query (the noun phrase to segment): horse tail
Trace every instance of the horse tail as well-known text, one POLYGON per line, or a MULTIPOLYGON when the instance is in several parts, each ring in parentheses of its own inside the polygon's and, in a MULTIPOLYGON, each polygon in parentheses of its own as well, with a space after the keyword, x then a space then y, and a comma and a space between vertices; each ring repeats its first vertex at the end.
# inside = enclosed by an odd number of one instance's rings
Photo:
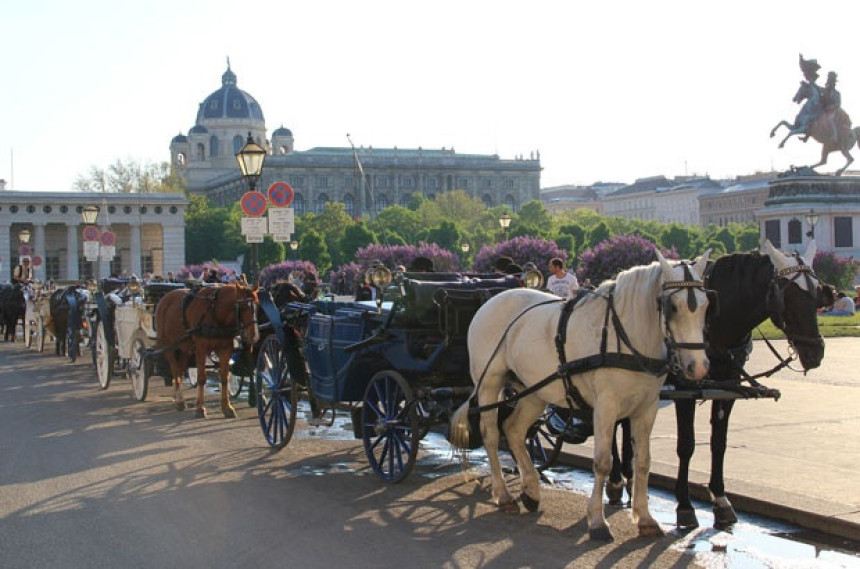
POLYGON ((467 400, 453 413, 450 422, 448 440, 454 447, 465 450, 470 448, 469 443, 471 436, 471 432, 469 420, 469 400, 467 400))
MULTIPOLYGON (((856 127, 852 129, 855 138, 855 142, 860 148, 860 127, 856 127)), ((853 147, 853 144, 850 146, 853 147)))

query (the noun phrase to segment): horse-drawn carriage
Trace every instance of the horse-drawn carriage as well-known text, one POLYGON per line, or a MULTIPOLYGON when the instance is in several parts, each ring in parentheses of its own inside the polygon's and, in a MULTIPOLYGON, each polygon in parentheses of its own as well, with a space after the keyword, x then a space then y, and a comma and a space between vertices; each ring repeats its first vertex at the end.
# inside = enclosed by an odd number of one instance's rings
POLYGON ((393 276, 387 269, 380 267, 369 270, 366 277, 378 291, 377 301, 344 302, 325 299, 277 306, 266 290, 259 293, 260 308, 271 323, 272 333, 264 338, 258 352, 256 376, 258 400, 257 408, 263 434, 271 446, 284 448, 294 431, 300 394, 310 398, 313 411, 343 409, 351 412, 355 437, 361 439, 372 469, 386 482, 397 482, 408 476, 416 459, 420 441, 430 429, 447 424, 454 409, 465 401, 472 391, 465 338, 471 318, 486 300, 505 290, 524 286, 540 287, 542 278, 536 271, 517 276, 407 273, 393 276))
POLYGON ((92 285, 84 286, 78 281, 50 281, 42 285, 37 283, 25 292, 24 337, 27 347, 35 346, 39 352, 43 352, 46 341, 50 338, 54 342, 56 355, 68 356, 73 363, 90 343, 90 326, 88 314, 88 305, 92 296, 92 285))
POLYGON ((35 346, 41 353, 44 349, 46 328, 50 320, 50 297, 54 290, 54 285, 50 282, 44 283, 36 281, 25 293, 24 337, 25 345, 29 348, 35 346))
POLYGON ((95 310, 92 328, 94 339, 92 345, 96 376, 102 389, 107 389, 113 377, 125 372, 131 384, 134 397, 140 401, 145 400, 148 392, 149 376, 158 375, 164 377, 167 384, 169 374, 163 359, 146 355, 155 343, 156 331, 154 319, 155 308, 160 299, 173 290, 187 287, 181 283, 151 283, 144 286, 135 277, 115 279, 104 279, 99 290, 94 295, 95 310))

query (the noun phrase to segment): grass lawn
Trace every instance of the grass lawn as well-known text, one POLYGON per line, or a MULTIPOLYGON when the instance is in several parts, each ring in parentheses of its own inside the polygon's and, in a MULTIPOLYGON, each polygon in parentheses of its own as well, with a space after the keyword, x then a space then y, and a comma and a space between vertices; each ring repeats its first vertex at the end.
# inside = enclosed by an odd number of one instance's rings
MULTIPOLYGON (((860 313, 850 317, 842 316, 818 316, 819 331, 824 338, 835 337, 846 337, 844 336, 856 337, 860 336, 860 313)), ((773 325, 769 318, 753 331, 753 339, 760 339, 762 334, 768 339, 782 339, 785 337, 783 333, 773 325)))

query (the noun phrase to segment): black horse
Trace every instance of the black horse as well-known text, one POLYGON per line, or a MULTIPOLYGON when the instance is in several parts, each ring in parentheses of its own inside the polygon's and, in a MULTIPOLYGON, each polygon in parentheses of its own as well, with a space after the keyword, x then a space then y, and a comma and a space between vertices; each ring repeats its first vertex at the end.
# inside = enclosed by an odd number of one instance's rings
POLYGON ((85 292, 77 285, 72 285, 58 289, 52 293, 49 302, 49 309, 55 337, 55 354, 64 356, 68 353, 69 357, 74 361, 77 356, 77 343, 73 347, 72 342, 77 342, 79 332, 84 323, 84 314, 87 297, 85 292))
MULTIPOLYGON (((718 292, 719 309, 708 316, 707 323, 711 387, 738 391, 752 398, 764 388, 752 380, 750 386, 740 385, 749 377, 743 369, 751 348, 751 331, 768 318, 783 331, 805 370, 818 367, 824 354, 824 342, 818 331, 817 308, 833 302, 833 288, 821 283, 811 268, 815 247, 813 242, 805 255, 786 255, 776 250, 767 241, 764 255, 756 252, 726 255, 714 262, 706 278, 706 286, 718 292)), ((726 528, 737 521, 737 516, 725 493, 723 472, 728 426, 734 399, 715 400, 711 409, 711 476, 708 486, 713 498, 713 509, 716 528, 726 528)), ((698 521, 689 497, 689 466, 695 447, 694 427, 696 399, 676 399, 675 403, 679 465, 675 489, 677 527, 682 528, 698 527, 698 521)), ((622 456, 613 448, 613 466, 606 490, 610 503, 620 503, 625 481, 629 492, 631 475, 632 443, 628 424, 623 431, 622 456)), ((683 382, 670 374, 666 383, 683 389, 683 382)))
POLYGON ((18 322, 23 320, 26 310, 26 306, 23 287, 18 283, 12 284, 4 284, 0 290, 0 315, 2 315, 2 323, 4 330, 3 340, 15 342, 18 322))

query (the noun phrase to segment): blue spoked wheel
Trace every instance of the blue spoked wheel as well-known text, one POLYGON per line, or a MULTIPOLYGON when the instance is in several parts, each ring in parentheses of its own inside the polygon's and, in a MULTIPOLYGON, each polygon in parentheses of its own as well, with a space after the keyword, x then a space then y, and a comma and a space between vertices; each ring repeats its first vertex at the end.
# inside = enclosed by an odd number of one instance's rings
POLYGON ((272 334, 265 338, 259 350, 256 369, 257 410, 263 435, 271 446, 278 449, 285 447, 291 438, 295 427, 296 413, 298 401, 298 390, 294 388, 292 378, 285 360, 281 344, 276 336, 272 334))
POLYGON ((532 426, 527 432, 526 442, 526 446, 533 463, 540 472, 551 466, 559 456, 563 442, 562 438, 551 429, 548 425, 549 421, 555 413, 555 406, 548 406, 543 414, 532 426))
POLYGON ((416 460, 421 434, 418 415, 412 391, 407 382, 400 374, 390 369, 374 374, 366 389, 361 410, 361 430, 366 454, 372 468, 381 479, 390 483, 400 482, 410 473, 416 460))

